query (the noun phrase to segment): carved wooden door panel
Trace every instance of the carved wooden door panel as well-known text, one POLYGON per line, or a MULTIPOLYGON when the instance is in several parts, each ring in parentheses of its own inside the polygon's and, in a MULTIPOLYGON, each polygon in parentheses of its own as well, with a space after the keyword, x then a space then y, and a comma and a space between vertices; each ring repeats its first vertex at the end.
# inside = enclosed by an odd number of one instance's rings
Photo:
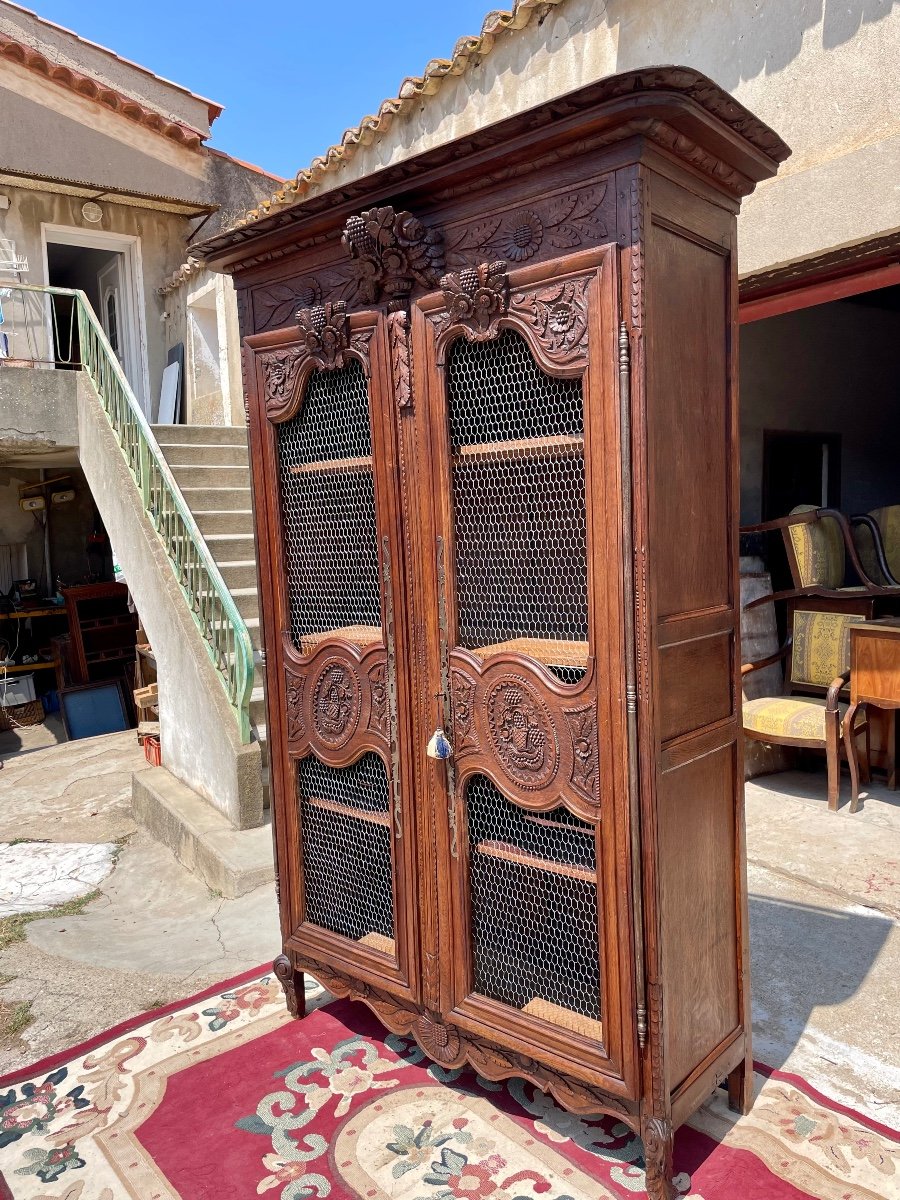
POLYGON ((421 545, 433 547, 423 614, 430 636, 430 691, 441 695, 433 719, 444 724, 454 754, 431 773, 440 893, 434 924, 442 964, 440 1006, 450 1050, 461 1040, 476 1064, 485 1042, 508 1047, 533 1061, 589 1079, 604 1071, 611 1089, 634 1095, 636 1071, 626 845, 617 808, 627 797, 620 477, 618 330, 615 246, 507 274, 505 263, 486 264, 444 279, 441 289, 413 306, 414 369, 425 395, 418 418, 430 432, 431 460, 421 473, 438 482, 421 545))
POLYGON ((326 983, 332 970, 344 970, 398 995, 415 997, 417 989, 414 880, 415 845, 398 750, 409 693, 405 679, 398 681, 397 655, 405 655, 402 620, 394 619, 403 604, 393 430, 385 386, 386 353, 381 318, 376 312, 348 315, 342 303, 299 312, 299 326, 247 339, 257 389, 265 398, 265 419, 260 432, 266 488, 257 488, 257 504, 265 502, 270 579, 264 581, 264 598, 271 607, 268 624, 282 633, 268 642, 269 713, 283 725, 270 744, 283 749, 276 799, 280 862, 292 864, 288 879, 281 878, 283 924, 287 911, 286 945, 326 983))

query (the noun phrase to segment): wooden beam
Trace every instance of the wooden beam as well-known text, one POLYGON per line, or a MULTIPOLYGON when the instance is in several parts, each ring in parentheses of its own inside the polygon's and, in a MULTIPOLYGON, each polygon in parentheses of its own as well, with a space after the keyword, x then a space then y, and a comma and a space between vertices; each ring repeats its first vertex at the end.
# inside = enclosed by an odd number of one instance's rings
POLYGON ((884 266, 828 280, 798 285, 772 295, 744 300, 739 304, 740 324, 744 324, 879 289, 900 283, 900 263, 892 263, 884 266))

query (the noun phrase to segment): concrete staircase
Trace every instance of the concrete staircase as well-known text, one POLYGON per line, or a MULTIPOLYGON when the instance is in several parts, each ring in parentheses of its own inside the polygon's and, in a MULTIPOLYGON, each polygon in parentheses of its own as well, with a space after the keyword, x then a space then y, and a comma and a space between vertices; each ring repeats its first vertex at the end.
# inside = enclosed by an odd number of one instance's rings
POLYGON ((266 735, 264 676, 260 651, 260 620, 248 450, 246 429, 236 426, 156 425, 153 431, 168 464, 248 629, 253 646, 256 671, 250 709, 251 726, 261 748, 266 798, 268 794, 268 751, 266 735))

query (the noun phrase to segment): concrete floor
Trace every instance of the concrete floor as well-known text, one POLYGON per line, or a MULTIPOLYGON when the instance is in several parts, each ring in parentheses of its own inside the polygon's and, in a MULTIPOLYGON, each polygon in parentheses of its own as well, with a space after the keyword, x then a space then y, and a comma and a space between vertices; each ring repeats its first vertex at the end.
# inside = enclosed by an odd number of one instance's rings
MULTIPOLYGON (((0 1005, 31 1000, 34 1021, 14 1042, 0 1045, 0 1073, 83 1039, 136 1012, 176 999, 271 959, 280 948, 274 888, 269 884, 235 901, 216 897, 135 824, 130 812, 130 776, 145 765, 132 732, 58 746, 37 730, 21 732, 22 744, 11 748, 0 734, 0 842, 22 837, 73 842, 125 840, 115 869, 101 886, 101 896, 76 917, 37 920, 27 926, 27 939, 0 954, 0 977, 14 976, 0 991, 0 1005)), ((859 814, 826 811, 824 769, 767 776, 747 784, 747 806, 755 1051, 761 1061, 799 1073, 825 1092, 897 1128, 900 1122, 900 795, 873 785, 859 814)))
POLYGON ((22 838, 56 842, 124 842, 114 870, 100 886, 101 896, 77 916, 36 920, 27 926, 27 938, 0 953, 0 979, 11 979, 0 988, 0 1018, 22 1001, 31 1001, 32 1023, 15 1039, 0 1040, 0 1075, 88 1037, 136 1013, 178 999, 272 959, 280 949, 276 899, 271 883, 234 901, 213 894, 135 823, 131 813, 131 776, 148 766, 132 732, 61 744, 43 727, 0 736, 0 843, 22 838))

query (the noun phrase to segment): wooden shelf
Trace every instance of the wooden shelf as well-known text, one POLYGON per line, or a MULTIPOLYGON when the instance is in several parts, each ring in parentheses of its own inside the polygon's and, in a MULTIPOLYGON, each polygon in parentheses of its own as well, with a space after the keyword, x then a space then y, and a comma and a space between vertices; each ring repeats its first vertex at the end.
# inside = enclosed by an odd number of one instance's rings
POLYGON ((88 632, 110 628, 125 627, 133 627, 134 619, 131 614, 118 614, 109 616, 80 620, 82 630, 88 632))
POLYGON ((115 647, 104 650, 87 652, 85 655, 86 662, 91 663, 109 662, 119 660, 123 660, 133 661, 134 657, 134 649, 132 645, 125 647, 115 647))
POLYGON ((601 1021, 587 1017, 580 1013, 548 1001, 541 997, 535 997, 523 1007, 522 1011, 557 1026, 593 1039, 602 1041, 603 1029, 601 1021))
POLYGON ((290 467, 290 472, 297 475, 320 474, 331 474, 359 472, 364 472, 372 469, 373 461, 371 456, 318 461, 306 464, 297 464, 290 467))
POLYGON ((60 605, 41 609, 23 610, 18 610, 7 613, 0 613, 0 620, 22 620, 34 617, 42 617, 55 616, 66 617, 66 610, 64 606, 60 605))
POLYGON ((304 798, 308 804, 313 807, 387 828, 391 827, 391 818, 389 813, 360 809, 326 798, 307 796, 304 798))
POLYGON ((544 858, 517 846, 497 841, 482 841, 477 844, 477 852, 486 856, 527 867, 593 884, 597 883, 597 872, 587 867, 544 858))
POLYGON ((522 819, 532 824, 555 829, 588 837, 592 837, 594 833, 594 828, 586 829, 559 821, 548 815, 522 812, 522 819))
POLYGON ((584 440, 582 435, 557 435, 555 436, 471 444, 458 447, 454 455, 455 460, 470 460, 482 458, 493 459, 500 457, 522 456, 547 458, 566 457, 583 454, 584 440))
POLYGON ((471 649, 471 652, 482 660, 502 652, 515 652, 526 655, 546 665, 559 667, 586 668, 588 655, 588 642, 583 642, 529 638, 518 638, 508 641, 471 649))
POLYGON ((27 664, 17 664, 9 666, 0 664, 0 680, 5 675, 27 674, 33 671, 55 669, 59 665, 56 660, 48 662, 42 660, 37 663, 27 664))
POLYGON ((361 648, 382 642, 382 630, 380 626, 374 626, 356 625, 305 635, 301 639, 301 653, 310 654, 323 642, 337 637, 348 641, 361 648))

